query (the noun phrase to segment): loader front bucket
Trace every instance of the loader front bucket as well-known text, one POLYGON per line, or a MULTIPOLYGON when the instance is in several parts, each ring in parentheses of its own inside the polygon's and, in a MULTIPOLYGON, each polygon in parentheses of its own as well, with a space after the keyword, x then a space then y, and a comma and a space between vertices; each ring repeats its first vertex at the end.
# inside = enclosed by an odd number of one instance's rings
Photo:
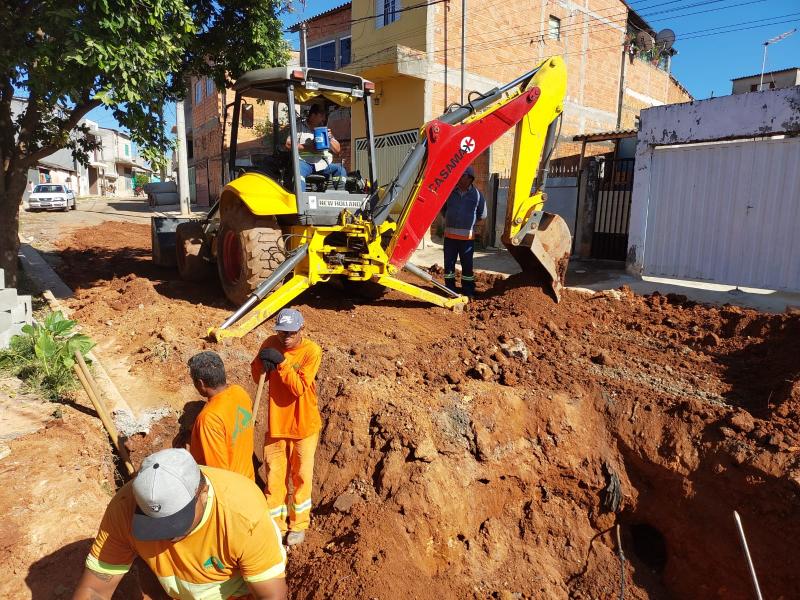
POLYGON ((568 265, 572 242, 570 231, 565 221, 557 214, 544 212, 536 231, 529 232, 516 244, 506 242, 506 246, 525 273, 535 278, 543 285, 549 285, 557 301, 559 301, 568 265))

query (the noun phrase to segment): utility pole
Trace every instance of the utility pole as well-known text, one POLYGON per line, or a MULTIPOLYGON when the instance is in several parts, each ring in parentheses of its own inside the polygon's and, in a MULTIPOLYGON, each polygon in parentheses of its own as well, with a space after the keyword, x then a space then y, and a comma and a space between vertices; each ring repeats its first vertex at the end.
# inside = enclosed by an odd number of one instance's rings
POLYGON ((308 23, 304 22, 300 24, 301 36, 300 40, 301 42, 300 54, 301 66, 306 67, 308 66, 307 57, 307 24, 308 23))
POLYGON ((776 43, 794 34, 798 30, 795 28, 791 30, 767 40, 763 45, 764 46, 762 62, 762 66, 758 91, 761 91, 763 86, 763 79, 765 70, 765 66, 767 57, 767 49, 770 44, 776 43))
POLYGON ((460 103, 463 105, 465 101, 465 51, 466 29, 466 18, 467 0, 462 0, 461 29, 461 82, 460 80, 461 88, 460 103))
MULTIPOLYGON (((166 181, 166 164, 165 160, 162 160, 159 167, 159 178, 162 183, 166 181)), ((162 101, 160 108, 160 124, 162 131, 165 126, 164 105, 162 101)))
POLYGON ((185 124, 184 105, 184 101, 177 101, 176 106, 177 149, 178 167, 178 190, 181 214, 182 218, 191 216, 188 170, 187 145, 185 124))

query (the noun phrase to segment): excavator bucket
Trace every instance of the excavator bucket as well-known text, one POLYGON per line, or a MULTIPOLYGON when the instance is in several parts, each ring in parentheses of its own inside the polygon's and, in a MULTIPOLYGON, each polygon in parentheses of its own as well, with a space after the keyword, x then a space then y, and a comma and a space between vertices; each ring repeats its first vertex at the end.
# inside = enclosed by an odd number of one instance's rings
POLYGON ((557 301, 559 301, 567 269, 571 248, 571 234, 565 221, 557 214, 544 212, 536 231, 531 231, 524 235, 518 243, 506 243, 507 248, 525 273, 534 278, 544 286, 549 285, 557 301))

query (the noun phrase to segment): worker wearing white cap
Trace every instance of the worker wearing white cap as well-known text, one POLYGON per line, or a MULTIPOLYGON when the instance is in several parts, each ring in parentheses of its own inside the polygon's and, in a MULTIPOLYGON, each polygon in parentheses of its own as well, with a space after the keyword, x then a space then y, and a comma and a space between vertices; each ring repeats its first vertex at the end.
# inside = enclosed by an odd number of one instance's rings
POLYGON ((254 600, 286 600, 285 568, 286 558, 278 528, 270 517, 265 497, 252 480, 230 471, 198 465, 185 449, 168 449, 154 453, 144 460, 135 479, 119 489, 107 508, 72 600, 111 599, 115 590, 137 555, 143 559, 171 598, 192 599, 208 598, 254 600))

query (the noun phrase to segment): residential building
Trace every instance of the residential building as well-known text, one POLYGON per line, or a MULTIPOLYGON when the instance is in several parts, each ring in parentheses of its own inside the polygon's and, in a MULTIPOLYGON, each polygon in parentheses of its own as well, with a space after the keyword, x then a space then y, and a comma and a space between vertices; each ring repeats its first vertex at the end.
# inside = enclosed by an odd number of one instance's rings
POLYGON ((102 165, 101 191, 104 195, 131 196, 134 192, 134 175, 138 172, 153 172, 134 153, 134 149, 129 134, 112 128, 98 127, 95 136, 99 139, 101 146, 97 155, 102 165))
MULTIPOLYGON (((495 0, 467 15, 464 42, 464 101, 472 91, 485 91, 513 79, 553 54, 563 55, 568 65, 568 89, 557 157, 579 154, 580 145, 571 140, 576 134, 634 128, 641 108, 692 100, 687 90, 669 72, 672 51, 663 57, 657 52, 636 49, 635 40, 639 31, 654 33, 649 24, 622 0, 590 0, 581 4, 544 0, 499 2, 495 0)), ((450 104, 462 101, 461 78, 461 2, 432 3, 403 9, 396 0, 354 0, 300 23, 294 29, 306 28, 308 49, 325 48, 308 56, 309 64, 319 56, 330 64, 341 64, 342 47, 350 62, 344 68, 376 82, 374 122, 382 153, 394 156, 395 167, 400 164, 420 125, 443 113, 450 104)), ((510 133, 475 161, 479 182, 492 173, 509 173, 512 144, 510 133)), ((366 135, 362 119, 352 119, 353 163, 358 167, 366 157, 358 142, 366 135)), ((387 162, 378 157, 379 166, 387 162)))
MULTIPOLYGON (((229 161, 229 146, 231 135, 232 104, 235 99, 235 93, 228 89, 220 91, 211 79, 206 77, 191 77, 187 97, 184 103, 187 134, 187 155, 190 185, 190 200, 202 206, 209 206, 216 201, 227 180, 224 167, 229 161)), ((273 103, 268 101, 254 103, 243 100, 237 139, 237 164, 247 166, 259 160, 262 155, 270 153, 271 140, 265 139, 265 131, 261 126, 272 121, 273 103)), ((290 64, 297 64, 297 52, 290 58, 290 64)))
MULTIPOLYGON (((79 166, 68 149, 62 149, 38 161, 36 166, 28 170, 27 185, 23 198, 26 199, 34 186, 40 183, 60 183, 77 192, 79 181, 79 166)), ((11 114, 13 120, 26 109, 27 99, 20 97, 13 97, 11 104, 11 114)))
POLYGON ((745 76, 732 79, 732 94, 739 94, 762 90, 775 89, 782 89, 800 85, 800 67, 794 67, 785 69, 745 76))
MULTIPOLYGON (((93 121, 83 118, 79 125, 85 125, 89 131, 87 135, 99 144, 98 148, 90 152, 88 165, 84 165, 75 159, 70 149, 63 148, 38 161, 36 167, 28 170, 28 183, 25 198, 37 183, 61 183, 66 185, 79 196, 96 195, 105 195, 127 196, 133 194, 133 178, 136 172, 153 172, 143 160, 136 155, 129 134, 114 129, 101 127, 93 121)), ((16 116, 26 109, 27 100, 21 97, 12 99, 12 115, 16 116)))

